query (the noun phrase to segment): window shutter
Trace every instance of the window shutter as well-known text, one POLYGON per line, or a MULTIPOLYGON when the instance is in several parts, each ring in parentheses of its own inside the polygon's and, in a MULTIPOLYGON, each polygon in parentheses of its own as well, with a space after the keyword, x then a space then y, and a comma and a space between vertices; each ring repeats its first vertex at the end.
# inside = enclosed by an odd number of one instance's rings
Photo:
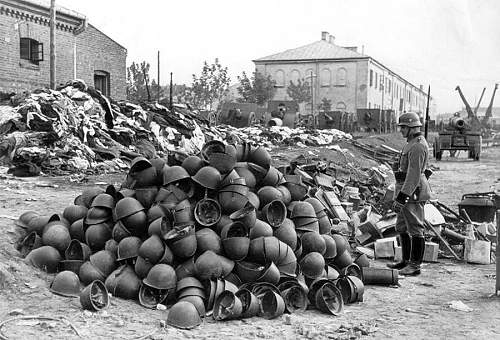
POLYGON ((23 59, 30 60, 30 39, 28 38, 20 38, 20 58, 23 59))
POLYGON ((44 53, 43 47, 43 43, 35 42, 33 43, 34 47, 32 50, 32 60, 36 62, 43 61, 44 53))

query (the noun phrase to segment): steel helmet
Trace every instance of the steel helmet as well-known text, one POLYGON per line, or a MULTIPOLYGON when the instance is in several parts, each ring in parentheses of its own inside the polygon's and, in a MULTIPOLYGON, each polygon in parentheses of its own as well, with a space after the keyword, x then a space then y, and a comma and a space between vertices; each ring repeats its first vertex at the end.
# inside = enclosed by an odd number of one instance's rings
POLYGON ((304 256, 300 262, 300 266, 305 276, 314 279, 320 277, 323 272, 325 266, 325 262, 323 257, 320 253, 316 252, 311 252, 304 256))
MULTIPOLYGON (((85 232, 85 236, 86 244, 94 251, 100 250, 104 249, 105 244, 107 240, 109 240, 112 236, 112 232, 109 226, 105 223, 102 223, 89 226, 85 232)), ((69 246, 69 241, 68 244, 69 246)))
POLYGON ((195 306, 191 302, 185 301, 180 301, 173 305, 169 311, 167 319, 167 324, 174 327, 182 329, 191 329, 196 327, 201 324, 201 319, 198 311, 195 306))
POLYGON ((169 265, 165 264, 156 264, 151 268, 146 277, 143 281, 143 283, 150 287, 157 289, 176 289, 177 280, 176 273, 173 267, 169 265))
POLYGON ((115 206, 115 202, 114 197, 110 195, 105 193, 101 193, 103 194, 96 195, 91 204, 91 207, 99 207, 113 209, 115 206))
POLYGON ((214 190, 219 186, 222 179, 219 170, 211 166, 206 166, 197 171, 197 172, 192 178, 192 180, 202 186, 202 187, 214 190))
POLYGON ((120 220, 137 212, 142 211, 144 210, 144 206, 137 200, 131 197, 127 197, 122 199, 116 204, 115 212, 116 210, 116 220, 120 220))
POLYGON ((61 256, 58 250, 51 246, 47 245, 40 247, 33 250, 26 256, 25 261, 30 264, 43 270, 49 273, 53 273, 57 271, 58 267, 58 263, 62 260, 61 256))
POLYGON ((158 235, 152 235, 142 243, 138 251, 138 255, 152 263, 155 264, 161 259, 163 255, 165 250, 164 245, 162 241, 158 235))
POLYGON ((116 268, 116 258, 114 254, 106 250, 102 250, 97 252, 90 256, 90 263, 97 269, 106 277, 110 275, 116 268))
POLYGON ((173 166, 166 168, 164 168, 163 173, 163 185, 167 185, 181 180, 184 179, 190 178, 189 174, 183 167, 179 166, 175 165, 177 166, 173 166))
POLYGON ((423 125, 422 124, 418 115, 414 112, 408 112, 403 114, 399 117, 399 121, 398 126, 416 127, 420 127, 423 125))
POLYGON ((141 239, 137 237, 133 236, 128 236, 130 237, 126 237, 119 242, 117 252, 117 261, 121 261, 129 259, 136 258, 139 253, 139 249, 142 243, 141 239))
POLYGON ((68 228, 63 225, 59 224, 53 224, 47 226, 44 231, 42 235, 42 240, 44 245, 52 246, 58 250, 62 253, 66 250, 71 241, 71 237, 68 228))
POLYGON ((56 294, 68 297, 78 297, 80 294, 80 280, 77 274, 71 271, 62 271, 56 275, 50 286, 50 291, 56 294))
POLYGON ((194 155, 186 157, 181 165, 191 176, 194 176, 201 168, 205 166, 205 162, 199 157, 194 155))
POLYGON ((83 218, 86 217, 88 210, 89 209, 85 207, 80 205, 70 205, 64 209, 63 216, 65 218, 71 223, 73 223, 78 220, 83 218))

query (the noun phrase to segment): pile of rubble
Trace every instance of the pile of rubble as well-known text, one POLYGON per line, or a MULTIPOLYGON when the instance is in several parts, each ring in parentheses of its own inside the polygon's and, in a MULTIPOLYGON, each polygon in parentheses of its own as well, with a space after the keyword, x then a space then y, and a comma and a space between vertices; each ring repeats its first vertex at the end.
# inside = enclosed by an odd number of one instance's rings
POLYGON ((86 189, 63 212, 49 216, 30 212, 24 212, 16 223, 26 230, 17 247, 27 262, 50 273, 58 272, 50 287, 52 292, 66 296, 79 296, 84 309, 98 310, 108 306, 109 294, 120 298, 138 300, 146 308, 159 308, 164 305, 170 306, 166 323, 181 328, 196 327, 207 314, 216 320, 243 318, 259 315, 269 319, 313 307, 325 313, 336 315, 342 311, 344 304, 363 301, 364 283, 397 284, 397 270, 370 268, 366 254, 354 251, 350 245, 355 232, 350 215, 368 217, 370 208, 362 207, 369 202, 376 203, 375 186, 366 182, 364 190, 339 181, 325 172, 325 168, 294 162, 289 166, 278 169, 271 165, 271 156, 265 148, 246 143, 233 145, 214 140, 203 145, 200 154, 167 159, 138 157, 133 160, 129 171, 120 188, 110 185, 104 190, 95 187, 86 189), (390 282, 381 282, 379 277, 391 276, 390 282))
POLYGON ((0 160, 13 167, 12 172, 18 176, 38 175, 40 172, 58 175, 84 171, 92 173, 98 173, 128 169, 131 160, 140 155, 148 158, 165 157, 171 152, 181 152, 188 155, 197 154, 205 142, 213 139, 238 140, 250 141, 270 148, 282 145, 328 145, 340 140, 349 140, 352 136, 337 130, 309 131, 301 128, 291 129, 284 127, 252 127, 240 129, 224 125, 214 127, 196 111, 184 105, 175 105, 171 110, 157 103, 137 105, 126 102, 112 102, 98 91, 76 79, 58 90, 43 89, 13 97, 10 105, 0 105, 0 160))

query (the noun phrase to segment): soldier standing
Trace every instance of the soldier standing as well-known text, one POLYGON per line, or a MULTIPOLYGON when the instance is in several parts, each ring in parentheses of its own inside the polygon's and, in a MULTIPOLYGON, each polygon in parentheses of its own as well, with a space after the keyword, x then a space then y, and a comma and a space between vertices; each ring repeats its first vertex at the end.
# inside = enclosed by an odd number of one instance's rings
POLYGON ((393 209, 397 214, 396 229, 399 234, 403 257, 401 262, 389 264, 389 268, 400 269, 399 273, 403 275, 420 275, 422 261, 425 248, 424 229, 424 206, 427 200, 431 198, 431 193, 425 172, 428 161, 428 144, 420 130, 422 124, 417 113, 409 112, 400 116, 398 125, 403 136, 408 140, 402 151, 399 160, 393 167, 396 180, 394 196, 393 209))

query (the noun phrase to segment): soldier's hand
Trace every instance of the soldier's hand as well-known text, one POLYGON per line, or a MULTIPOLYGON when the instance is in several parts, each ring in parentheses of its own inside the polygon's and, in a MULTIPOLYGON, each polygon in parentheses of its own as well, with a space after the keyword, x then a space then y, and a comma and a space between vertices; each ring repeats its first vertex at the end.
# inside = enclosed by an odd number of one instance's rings
POLYGON ((404 208, 404 204, 401 203, 397 201, 394 201, 392 205, 392 210, 397 213, 400 213, 403 208, 404 208))
POLYGON ((402 192, 399 192, 397 196, 392 205, 393 212, 394 211, 398 213, 401 212, 401 211, 409 200, 410 197, 402 192))

